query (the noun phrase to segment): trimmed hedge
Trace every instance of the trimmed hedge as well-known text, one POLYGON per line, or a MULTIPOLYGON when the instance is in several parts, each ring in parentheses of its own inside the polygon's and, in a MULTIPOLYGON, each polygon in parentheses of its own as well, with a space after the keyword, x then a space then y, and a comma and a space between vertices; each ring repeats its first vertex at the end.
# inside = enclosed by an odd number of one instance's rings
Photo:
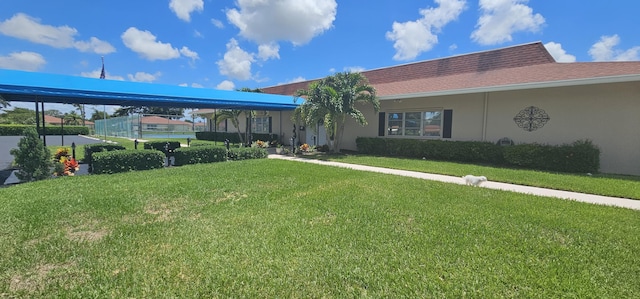
POLYGON ((579 140, 569 144, 565 144, 556 146, 539 144, 520 144, 512 146, 508 146, 504 148, 504 156, 505 160, 508 164, 520 167, 534 169, 563 172, 586 173, 593 173, 598 172, 600 164, 600 150, 588 140, 579 140))
POLYGON ((163 168, 165 161, 165 155, 159 151, 149 150, 138 150, 133 149, 129 150, 123 150, 103 152, 94 153, 93 158, 93 174, 109 174, 132 171, 135 170, 145 170, 163 168))
POLYGON ((166 140, 168 141, 148 141, 144 143, 144 149, 151 149, 163 152, 164 154, 165 150, 165 146, 169 143, 168 149, 170 152, 174 152, 177 149, 181 147, 181 145, 179 141, 172 141, 166 140))
POLYGON ((453 161, 471 163, 484 163, 499 164, 503 163, 503 147, 489 142, 459 141, 429 140, 407 139, 373 138, 358 137, 356 141, 358 152, 374 155, 385 156, 396 156, 412 158, 424 158, 432 160, 453 161))
MULTIPOLYGON (((230 143, 236 144, 241 142, 239 138, 238 133, 222 132, 212 132, 207 131, 203 132, 196 132, 196 138, 199 140, 205 140, 223 142, 228 139, 230 143)), ((252 133, 253 141, 259 140, 272 142, 273 141, 280 142, 278 134, 268 134, 252 133)), ((242 133, 244 137, 244 133, 242 133)))
MULTIPOLYGON (((46 135, 61 135, 64 133, 64 135, 89 135, 89 128, 82 126, 65 126, 62 129, 61 126, 46 126, 45 131, 46 135)), ((0 136, 21 136, 25 128, 35 128, 35 125, 27 125, 10 124, 6 125, 0 125, 0 136)), ((41 129, 37 132, 41 133, 41 129)))
POLYGON ((425 140, 411 139, 376 138, 357 137, 356 141, 358 152, 371 155, 430 159, 435 160, 470 163, 485 163, 495 165, 503 165, 550 171, 581 173, 593 173, 598 172, 600 165, 600 150, 588 140, 580 140, 570 144, 556 146, 537 144, 524 144, 509 146, 502 146, 488 142, 466 141, 425 140))
POLYGON ((84 145, 84 157, 83 162, 88 165, 88 171, 91 173, 93 170, 93 159, 93 155, 97 153, 104 152, 120 150, 124 150, 127 149, 123 146, 118 144, 102 143, 97 143, 95 144, 90 144, 84 145))
POLYGON ((207 163, 219 162, 226 161, 227 157, 227 152, 225 148, 217 146, 210 145, 206 146, 201 144, 200 146, 185 148, 180 148, 175 150, 174 155, 175 160, 174 164, 178 166, 190 164, 207 163))
POLYGON ((236 161, 240 160, 255 159, 268 158, 268 152, 265 148, 251 147, 245 147, 243 148, 230 148, 228 154, 228 159, 236 161))

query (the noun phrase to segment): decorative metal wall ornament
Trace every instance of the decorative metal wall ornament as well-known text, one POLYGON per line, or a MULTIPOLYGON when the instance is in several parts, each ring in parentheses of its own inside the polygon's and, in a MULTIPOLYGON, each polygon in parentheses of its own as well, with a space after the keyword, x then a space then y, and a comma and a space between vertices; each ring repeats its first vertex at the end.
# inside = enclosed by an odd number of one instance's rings
POLYGON ((530 106, 520 111, 514 118, 514 120, 518 127, 530 132, 541 128, 551 119, 545 111, 534 106, 530 106))

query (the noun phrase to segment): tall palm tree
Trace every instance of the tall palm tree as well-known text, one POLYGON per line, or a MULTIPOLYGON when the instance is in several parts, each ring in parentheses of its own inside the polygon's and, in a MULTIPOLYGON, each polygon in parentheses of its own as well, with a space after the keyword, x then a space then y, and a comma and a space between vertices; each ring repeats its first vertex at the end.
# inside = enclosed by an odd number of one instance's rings
POLYGON ((296 97, 304 97, 306 101, 296 108, 294 115, 294 120, 301 120, 308 125, 315 129, 315 124, 323 121, 325 128, 331 152, 339 152, 347 116, 351 117, 359 124, 363 126, 368 124, 362 112, 356 108, 356 104, 363 103, 367 103, 372 104, 375 111, 378 112, 380 105, 379 101, 376 97, 376 93, 375 88, 369 85, 366 77, 360 73, 344 72, 346 73, 338 73, 320 80, 311 83, 307 90, 300 90, 296 93, 296 97))

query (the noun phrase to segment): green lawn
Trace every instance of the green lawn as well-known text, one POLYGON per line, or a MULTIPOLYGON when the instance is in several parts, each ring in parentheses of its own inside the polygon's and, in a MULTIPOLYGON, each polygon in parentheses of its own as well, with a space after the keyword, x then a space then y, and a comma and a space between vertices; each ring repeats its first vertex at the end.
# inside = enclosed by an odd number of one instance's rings
POLYGON ((458 176, 463 176, 469 174, 486 176, 491 181, 510 183, 554 189, 601 195, 634 199, 640 199, 640 177, 632 176, 597 174, 591 175, 579 174, 556 173, 540 171, 516 169, 460 163, 401 158, 380 157, 361 155, 317 155, 302 157, 309 158, 356 164, 430 173, 458 176))
POLYGON ((0 297, 150 298, 167 297, 210 298, 214 297, 273 298, 361 297, 388 298, 474 297, 478 298, 517 297, 640 298, 640 211, 422 180, 290 161, 264 159, 177 167, 125 174, 64 177, 0 189, 0 297))

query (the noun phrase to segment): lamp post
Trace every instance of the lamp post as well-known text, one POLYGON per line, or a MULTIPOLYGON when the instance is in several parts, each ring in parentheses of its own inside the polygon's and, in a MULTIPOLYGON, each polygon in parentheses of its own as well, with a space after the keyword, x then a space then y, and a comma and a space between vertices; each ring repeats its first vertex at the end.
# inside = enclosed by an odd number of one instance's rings
POLYGON ((134 142, 134 149, 137 149, 138 147, 138 143, 139 143, 138 139, 135 139, 134 142))
POLYGON ((187 139, 187 146, 190 147, 191 138, 189 136, 187 139))

